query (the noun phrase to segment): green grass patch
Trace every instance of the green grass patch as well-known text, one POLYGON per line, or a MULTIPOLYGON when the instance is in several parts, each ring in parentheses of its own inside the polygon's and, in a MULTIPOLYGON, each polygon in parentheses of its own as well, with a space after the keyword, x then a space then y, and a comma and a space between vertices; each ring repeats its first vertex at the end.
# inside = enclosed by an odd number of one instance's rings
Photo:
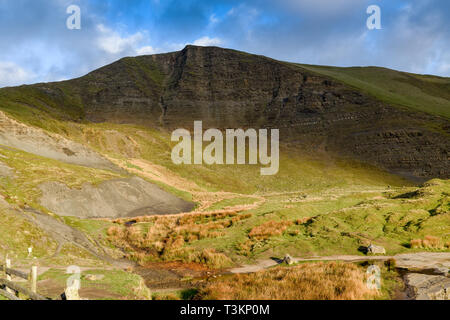
MULTIPOLYGON (((150 291, 146 287, 141 277, 135 274, 119 270, 104 270, 94 269, 90 270, 82 271, 81 276, 81 286, 80 295, 83 299, 83 288, 87 293, 95 296, 97 291, 100 296, 95 298, 101 300, 121 300, 125 299, 130 300, 137 300, 142 299, 146 300, 150 299, 150 291), (100 275, 104 277, 100 280, 91 281, 87 279, 85 275, 100 275)), ((60 269, 51 269, 38 277, 38 281, 51 279, 58 284, 61 288, 65 288, 68 279, 71 275, 60 269)))
POLYGON ((39 199, 41 196, 41 191, 38 186, 45 182, 52 181, 64 183, 71 188, 81 187, 84 183, 95 185, 108 180, 126 177, 123 175, 105 170, 91 168, 69 164, 59 161, 46 158, 15 149, 3 147, 0 146, 0 155, 2 155, 2 162, 12 168, 15 174, 15 178, 0 177, 0 192, 6 195, 6 200, 21 206, 30 206, 46 212, 48 211, 39 205, 39 199))
POLYGON ((407 107, 416 110, 450 118, 450 78, 425 75, 420 75, 376 67, 353 67, 347 68, 324 66, 302 65, 297 65, 303 68, 319 74, 331 77, 353 87, 373 96, 376 98, 393 105, 407 107))
POLYGON ((213 204, 213 205, 208 208, 209 211, 221 210, 227 207, 230 207, 242 205, 247 205, 255 203, 255 202, 259 200, 257 198, 247 197, 238 197, 236 198, 226 199, 213 204))

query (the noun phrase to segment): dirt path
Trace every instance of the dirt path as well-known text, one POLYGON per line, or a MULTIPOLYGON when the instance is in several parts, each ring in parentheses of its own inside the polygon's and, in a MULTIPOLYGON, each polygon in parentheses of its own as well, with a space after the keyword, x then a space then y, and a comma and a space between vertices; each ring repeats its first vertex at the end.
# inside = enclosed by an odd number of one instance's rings
MULTIPOLYGON (((450 253, 441 253, 423 252, 421 253, 412 253, 400 254, 392 256, 369 256, 347 255, 320 256, 308 258, 293 258, 294 263, 302 262, 323 261, 340 261, 353 262, 373 260, 387 260, 392 258, 396 260, 397 267, 410 270, 441 269, 446 270, 450 269, 450 253)), ((265 259, 266 260, 261 260, 252 265, 245 265, 235 268, 229 270, 230 273, 236 274, 257 272, 280 264, 283 260, 265 259)))

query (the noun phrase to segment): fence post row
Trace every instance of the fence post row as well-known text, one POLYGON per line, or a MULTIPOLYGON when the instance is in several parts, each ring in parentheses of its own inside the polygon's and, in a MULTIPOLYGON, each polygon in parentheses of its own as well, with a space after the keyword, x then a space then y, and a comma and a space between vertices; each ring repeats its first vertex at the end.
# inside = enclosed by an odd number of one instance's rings
POLYGON ((13 300, 19 300, 18 295, 20 291, 34 300, 46 299, 38 294, 37 293, 37 278, 38 270, 36 265, 32 265, 30 272, 28 274, 21 271, 12 269, 11 266, 11 260, 6 254, 5 263, 2 268, 5 274, 5 279, 2 280, 0 276, 0 286, 4 286, 6 288, 2 289, 0 287, 0 295, 2 295, 8 299, 13 300), (30 286, 30 290, 20 286, 12 282, 12 277, 13 275, 24 279, 28 281, 30 286))

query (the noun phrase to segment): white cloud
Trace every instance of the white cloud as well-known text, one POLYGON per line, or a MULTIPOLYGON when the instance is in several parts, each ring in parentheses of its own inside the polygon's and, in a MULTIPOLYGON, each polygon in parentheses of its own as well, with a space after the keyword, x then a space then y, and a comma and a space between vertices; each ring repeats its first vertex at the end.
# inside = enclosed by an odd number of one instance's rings
POLYGON ((151 46, 145 46, 136 50, 136 53, 139 55, 149 55, 154 54, 159 52, 154 48, 151 46))
POLYGON ((220 19, 217 18, 215 14, 212 14, 209 19, 210 23, 211 24, 215 24, 221 21, 220 20, 220 19))
POLYGON ((0 87, 7 86, 11 86, 18 85, 26 83, 29 83, 34 80, 35 76, 32 72, 28 72, 16 64, 12 62, 0 62, 0 87))
POLYGON ((197 46, 217 46, 222 44, 222 40, 218 38, 209 38, 208 36, 204 36, 206 37, 203 37, 194 41, 193 44, 197 46))
MULTIPOLYGON (((118 54, 125 54, 133 52, 137 53, 139 49, 136 49, 143 40, 144 36, 140 31, 127 37, 123 37, 118 33, 101 24, 96 27, 100 33, 97 42, 99 47, 104 51, 109 54, 117 55, 118 54)), ((147 46, 140 49, 146 48, 148 49, 147 46)))

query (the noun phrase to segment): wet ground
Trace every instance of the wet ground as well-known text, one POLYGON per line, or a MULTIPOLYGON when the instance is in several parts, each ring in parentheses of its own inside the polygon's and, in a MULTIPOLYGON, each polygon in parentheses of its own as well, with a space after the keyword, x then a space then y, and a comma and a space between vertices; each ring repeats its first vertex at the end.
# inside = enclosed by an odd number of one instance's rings
POLYGON ((147 286, 149 288, 153 291, 167 291, 180 289, 187 289, 197 287, 203 283, 220 275, 222 271, 218 270, 212 270, 200 264, 192 263, 170 262, 166 263, 162 262, 160 263, 150 263, 144 266, 135 268, 134 272, 140 275, 144 279, 147 286))

